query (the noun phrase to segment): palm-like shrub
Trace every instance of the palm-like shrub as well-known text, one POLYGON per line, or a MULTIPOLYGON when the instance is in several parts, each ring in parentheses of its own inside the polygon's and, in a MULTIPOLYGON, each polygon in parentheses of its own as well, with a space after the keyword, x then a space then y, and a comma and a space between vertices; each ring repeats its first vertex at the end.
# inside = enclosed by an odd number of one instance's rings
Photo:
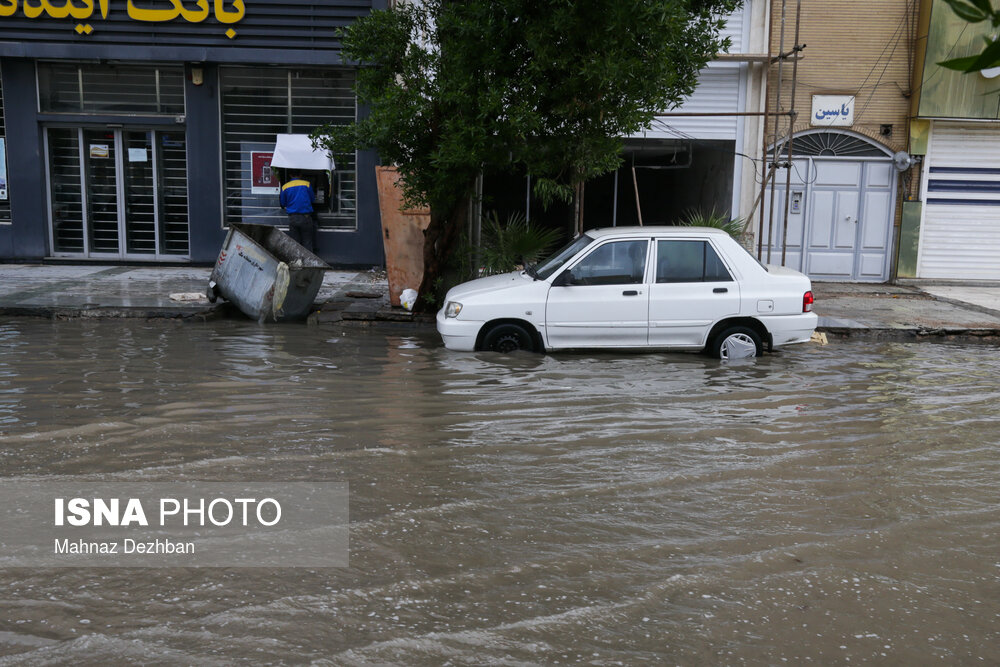
POLYGON ((686 212, 680 224, 683 226, 691 226, 708 227, 723 230, 739 242, 745 230, 745 225, 746 221, 742 218, 731 219, 726 215, 718 214, 714 209, 708 213, 698 210, 691 210, 686 212))
POLYGON ((525 265, 538 262, 550 251, 560 238, 558 230, 529 225, 523 214, 519 213, 512 214, 502 223, 497 212, 493 211, 483 216, 480 254, 482 275, 492 275, 513 271, 525 265))

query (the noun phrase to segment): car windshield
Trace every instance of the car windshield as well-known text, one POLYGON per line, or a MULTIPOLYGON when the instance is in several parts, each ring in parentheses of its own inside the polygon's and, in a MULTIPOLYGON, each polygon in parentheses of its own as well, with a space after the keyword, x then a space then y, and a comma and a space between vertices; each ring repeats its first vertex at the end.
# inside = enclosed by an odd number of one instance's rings
POLYGON ((575 256, 584 248, 592 243, 594 239, 586 234, 582 234, 547 259, 534 266, 529 274, 538 279, 545 280, 557 271, 570 259, 575 256))

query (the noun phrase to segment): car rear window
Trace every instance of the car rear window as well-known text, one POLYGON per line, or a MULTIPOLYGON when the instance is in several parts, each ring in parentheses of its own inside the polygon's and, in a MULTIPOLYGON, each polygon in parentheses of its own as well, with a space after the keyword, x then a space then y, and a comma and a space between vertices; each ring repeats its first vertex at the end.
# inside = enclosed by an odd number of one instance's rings
POLYGON ((656 283, 690 282, 716 282, 733 281, 731 275, 712 246, 705 241, 691 240, 659 240, 657 246, 656 283))

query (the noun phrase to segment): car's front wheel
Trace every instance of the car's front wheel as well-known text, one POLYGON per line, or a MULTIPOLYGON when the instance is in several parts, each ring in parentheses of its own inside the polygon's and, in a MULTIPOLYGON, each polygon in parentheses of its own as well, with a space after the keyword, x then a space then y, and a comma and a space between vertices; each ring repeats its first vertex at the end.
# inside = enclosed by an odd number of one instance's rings
POLYGON ((506 354, 520 350, 529 351, 535 351, 534 341, 530 333, 524 326, 514 323, 504 323, 493 326, 484 336, 481 349, 506 354))
POLYGON ((754 329, 744 326, 735 326, 724 330, 713 340, 710 351, 713 357, 725 360, 756 357, 762 355, 763 349, 761 338, 754 329))

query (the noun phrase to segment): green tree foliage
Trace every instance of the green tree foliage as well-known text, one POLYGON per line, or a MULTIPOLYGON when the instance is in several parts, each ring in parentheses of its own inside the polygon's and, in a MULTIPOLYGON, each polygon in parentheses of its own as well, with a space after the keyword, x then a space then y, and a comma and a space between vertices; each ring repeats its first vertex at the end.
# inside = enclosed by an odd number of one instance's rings
POLYGON ((425 233, 423 293, 434 284, 462 225, 477 174, 484 169, 524 169, 531 174, 542 199, 571 201, 576 184, 618 168, 622 137, 647 128, 656 112, 669 110, 694 90, 699 70, 728 44, 718 36, 725 15, 740 6, 743 0, 423 0, 376 12, 352 24, 342 35, 345 56, 360 63, 356 87, 359 100, 370 110, 355 125, 322 127, 313 137, 335 153, 374 147, 384 162, 396 164, 404 179, 407 203, 430 205, 431 222, 425 233))
POLYGON ((1000 10, 993 9, 991 0, 944 0, 951 8, 955 14, 968 23, 978 23, 989 21, 994 32, 993 37, 984 37, 985 45, 984 50, 978 54, 966 57, 958 58, 936 63, 942 67, 967 73, 975 72, 994 67, 1000 66, 1000 40, 995 33, 1000 29, 1000 10))

